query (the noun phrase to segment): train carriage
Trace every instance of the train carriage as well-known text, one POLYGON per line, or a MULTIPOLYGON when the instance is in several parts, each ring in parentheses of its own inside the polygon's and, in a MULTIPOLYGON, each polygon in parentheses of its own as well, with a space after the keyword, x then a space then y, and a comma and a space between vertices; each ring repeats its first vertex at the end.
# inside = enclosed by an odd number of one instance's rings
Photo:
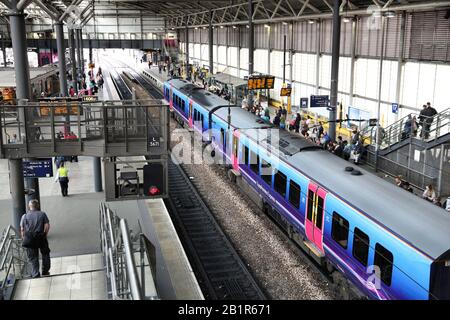
POLYGON ((230 107, 231 119, 228 123, 228 102, 182 80, 175 79, 165 83, 164 92, 179 118, 192 128, 195 111, 203 115, 202 130, 215 129, 210 137, 212 146, 220 152, 250 188, 249 194, 288 234, 296 242, 328 269, 340 286, 346 286, 348 280, 357 295, 375 299, 450 299, 450 216, 443 210, 361 169, 352 168, 349 163, 323 150, 306 140, 283 130, 273 130, 272 126, 263 122, 256 116, 238 107, 230 107), (345 276, 343 283, 341 275, 345 276))

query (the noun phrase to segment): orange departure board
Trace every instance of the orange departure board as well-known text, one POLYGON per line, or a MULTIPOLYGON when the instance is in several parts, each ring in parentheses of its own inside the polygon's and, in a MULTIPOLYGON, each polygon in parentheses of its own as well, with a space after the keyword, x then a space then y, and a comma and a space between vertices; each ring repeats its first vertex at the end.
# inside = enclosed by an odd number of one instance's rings
MULTIPOLYGON (((63 106, 58 106, 54 107, 54 116, 77 115, 78 113, 77 106, 71 106, 68 108, 67 106, 61 105, 63 106)), ((49 106, 45 106, 44 104, 40 106, 40 116, 49 116, 51 115, 51 111, 49 106)))
POLYGON ((256 76, 258 77, 253 76, 248 78, 248 89, 250 90, 269 89, 273 89, 274 87, 274 83, 275 77, 269 76, 256 76))
POLYGON ((291 94, 292 88, 281 88, 280 96, 291 96, 291 94))

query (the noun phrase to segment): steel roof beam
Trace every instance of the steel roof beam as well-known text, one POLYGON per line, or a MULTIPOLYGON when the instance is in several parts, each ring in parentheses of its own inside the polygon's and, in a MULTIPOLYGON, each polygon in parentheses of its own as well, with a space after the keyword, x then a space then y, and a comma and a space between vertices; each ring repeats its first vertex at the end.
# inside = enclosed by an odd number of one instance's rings
MULTIPOLYGON (((409 3, 409 4, 391 6, 385 9, 381 8, 379 10, 380 12, 395 11, 421 11, 440 8, 444 8, 450 6, 450 1, 431 1, 431 2, 416 4, 409 3)), ((271 19, 260 19, 254 20, 254 24, 272 23, 294 21, 309 19, 331 18, 333 13, 329 13, 308 14, 300 16, 279 17, 271 19)), ((358 9, 339 13, 342 15, 355 15, 366 16, 372 14, 364 9, 358 9)), ((221 26, 219 25, 227 26, 239 24, 239 25, 243 25, 248 24, 248 20, 244 20, 240 21, 219 23, 214 23, 213 26, 221 26)), ((193 25, 189 27, 206 27, 209 25, 193 25)))

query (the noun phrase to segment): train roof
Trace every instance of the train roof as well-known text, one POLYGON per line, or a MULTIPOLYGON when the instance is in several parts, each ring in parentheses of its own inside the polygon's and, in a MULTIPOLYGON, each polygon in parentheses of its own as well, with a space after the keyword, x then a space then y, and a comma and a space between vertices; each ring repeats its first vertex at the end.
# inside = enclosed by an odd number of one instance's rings
MULTIPOLYGON (((372 173, 345 160, 331 154, 305 138, 290 133, 284 130, 279 130, 279 157, 294 168, 310 177, 326 189, 348 202, 351 206, 365 214, 402 238, 435 260, 447 251, 450 245, 450 214, 438 207, 378 177, 372 173), (344 169, 350 165, 363 174, 356 177, 344 169)), ((270 134, 253 130, 239 130, 262 146, 267 148, 270 143, 270 134)), ((277 150, 271 149, 272 153, 276 154, 277 150)), ((273 136, 275 131, 271 130, 273 136)))
POLYGON ((203 107, 208 111, 211 111, 213 108, 221 106, 228 106, 228 101, 193 84, 185 80, 181 79, 172 79, 167 81, 170 85, 184 94, 203 107))
POLYGON ((436 259, 450 249, 450 214, 438 207, 394 185, 359 167, 354 168, 362 172, 360 176, 352 175, 344 169, 349 166, 357 167, 348 162, 325 151, 300 152, 289 158, 287 162, 311 177, 327 189, 349 202, 353 206, 395 233, 434 259, 436 259))
MULTIPOLYGON (((257 117, 253 114, 241 108, 242 107, 232 106, 230 114, 231 114, 231 127, 236 128, 245 128, 249 129, 252 128, 257 129, 268 128, 274 126, 270 123, 265 123, 262 119, 257 117)), ((222 107, 212 113, 217 116, 223 120, 223 121, 227 122, 228 112, 228 107, 222 107)))

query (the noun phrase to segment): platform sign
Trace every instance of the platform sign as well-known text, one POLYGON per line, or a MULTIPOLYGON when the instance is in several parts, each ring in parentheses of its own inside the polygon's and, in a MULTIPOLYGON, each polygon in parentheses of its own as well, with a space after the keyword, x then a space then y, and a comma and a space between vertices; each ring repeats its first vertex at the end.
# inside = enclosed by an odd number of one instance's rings
MULTIPOLYGON (((79 98, 40 98, 39 101, 39 108, 40 116, 51 116, 51 108, 55 109, 54 110, 54 116, 78 115, 78 111, 77 102, 82 100, 79 98)), ((81 107, 80 114, 84 113, 83 112, 81 107)))
POLYGON ((160 137, 158 136, 159 137, 153 136, 149 136, 148 143, 150 148, 151 147, 160 147, 160 137))
POLYGON ((280 96, 287 96, 287 97, 291 96, 292 88, 288 87, 289 88, 281 88, 280 96))
POLYGON ((248 77, 248 90, 271 89, 275 88, 274 87, 275 76, 266 76, 262 75, 260 76, 252 76, 248 77))
POLYGON ((98 96, 83 96, 82 99, 82 101, 87 102, 97 102, 98 100, 98 96))
POLYGON ((399 108, 399 104, 397 103, 392 103, 392 113, 397 114, 398 114, 399 108))
POLYGON ((303 108, 308 108, 308 103, 309 99, 307 98, 300 98, 300 107, 303 108))
POLYGON ((310 107, 313 108, 328 108, 329 106, 329 96, 327 95, 311 95, 310 98, 310 107))
POLYGON ((25 178, 43 178, 52 177, 53 175, 53 171, 52 158, 41 158, 34 160, 30 161, 26 160, 23 160, 23 174, 25 178))

